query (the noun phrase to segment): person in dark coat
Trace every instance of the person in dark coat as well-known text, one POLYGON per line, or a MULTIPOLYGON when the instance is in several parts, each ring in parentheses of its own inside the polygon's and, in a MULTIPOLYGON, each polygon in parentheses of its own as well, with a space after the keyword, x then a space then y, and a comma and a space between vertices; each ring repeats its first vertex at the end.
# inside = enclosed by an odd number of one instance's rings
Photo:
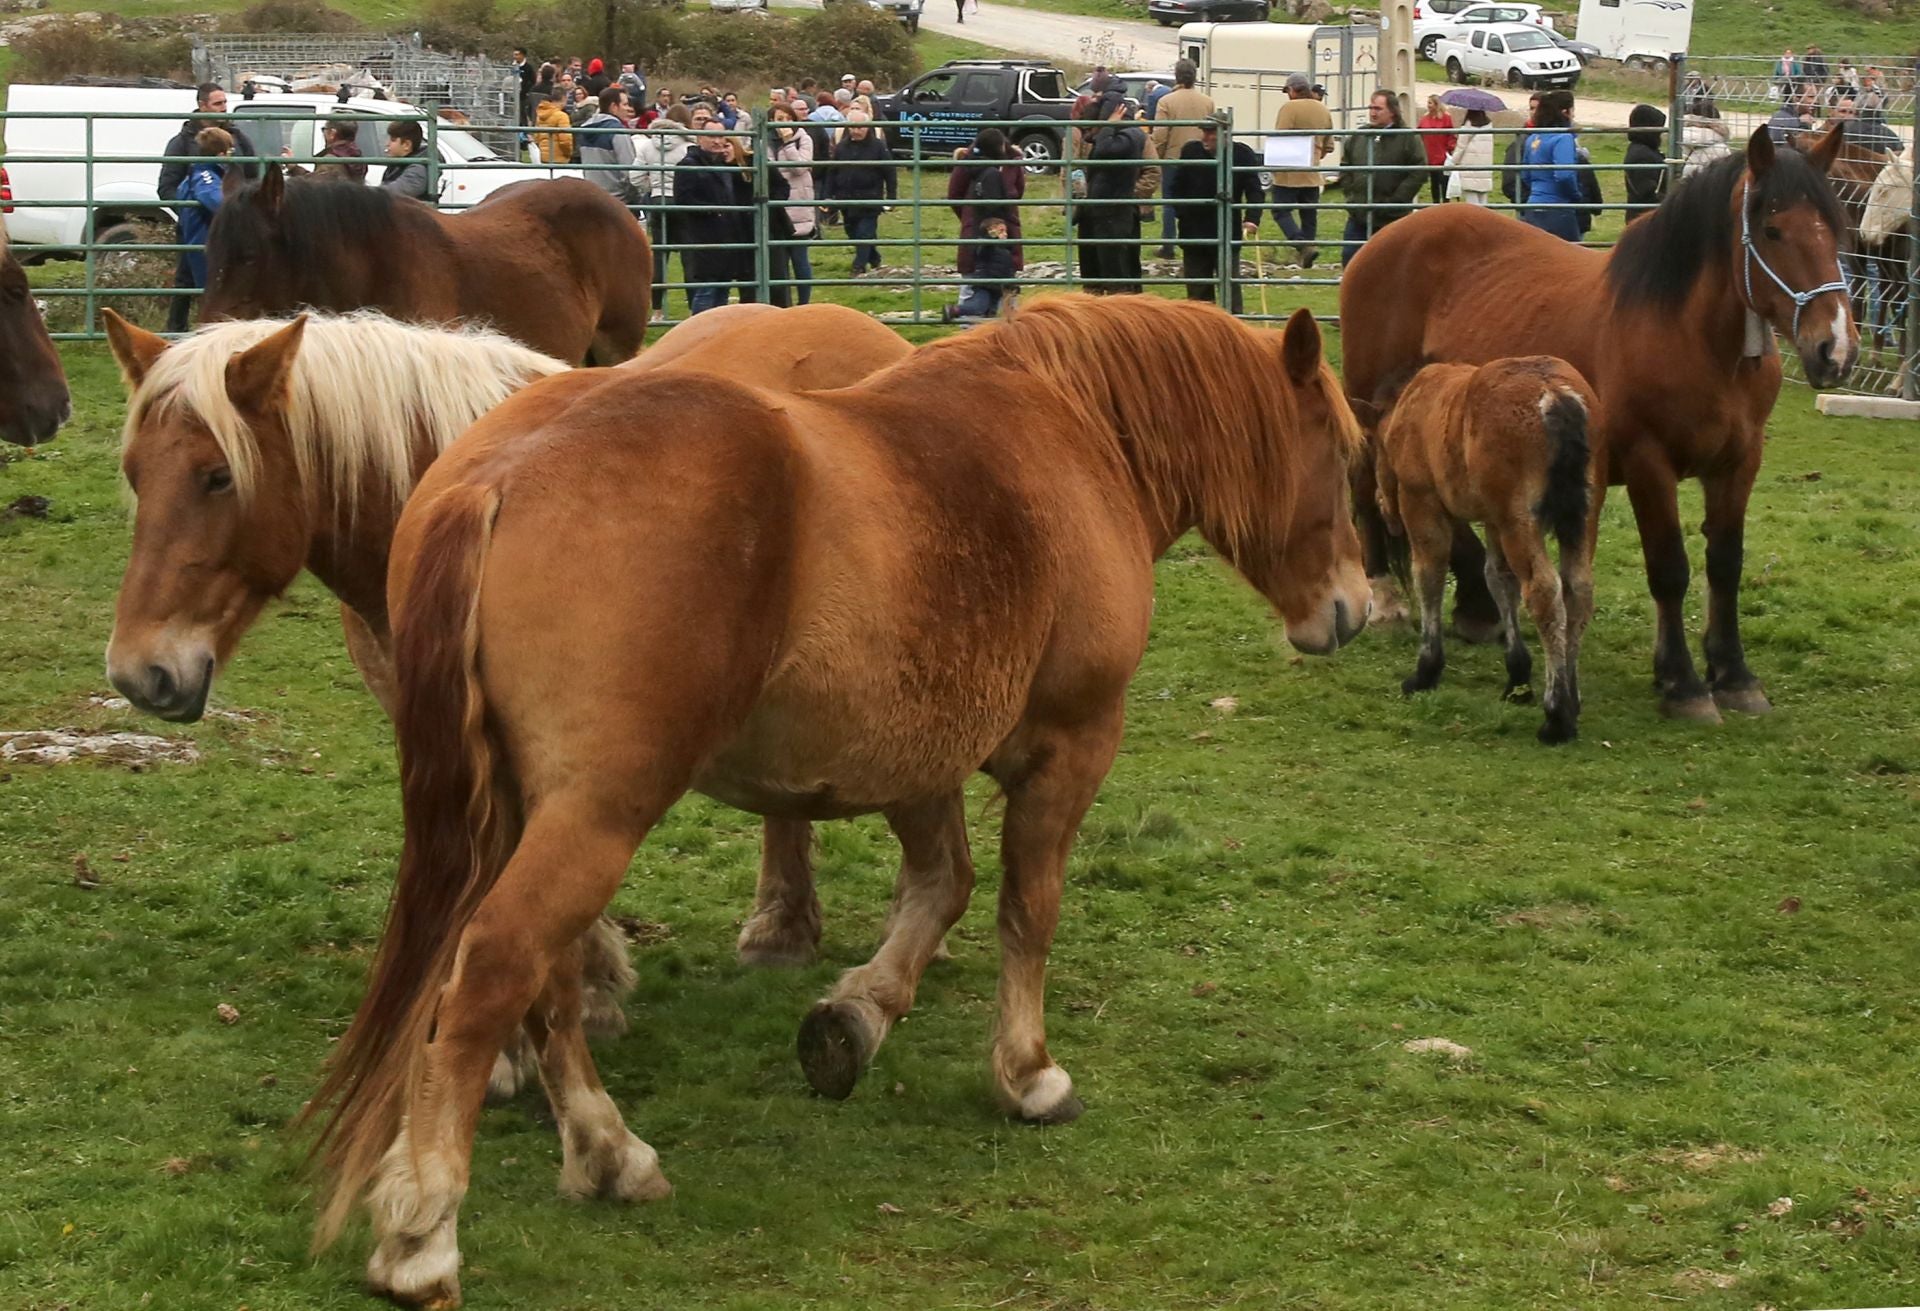
POLYGON ((852 277, 880 267, 882 259, 875 240, 882 207, 874 203, 883 199, 890 202, 897 198, 896 168, 890 148, 863 111, 850 111, 839 141, 831 155, 836 166, 830 170, 827 180, 828 203, 841 210, 848 238, 853 242, 852 277), (845 202, 870 202, 849 207, 845 202))
POLYGON ((1135 191, 1147 145, 1146 131, 1128 117, 1127 101, 1121 90, 1107 90, 1090 111, 1088 121, 1095 125, 1080 128, 1085 156, 1093 165, 1086 170, 1086 198, 1074 211, 1081 241, 1081 280, 1091 294, 1139 294, 1142 290, 1141 220, 1135 191))
MULTIPOLYGON (((1257 212, 1264 199, 1260 182, 1261 158, 1242 141, 1231 142, 1231 176, 1228 214, 1222 215, 1217 205, 1187 203, 1174 206, 1188 299, 1217 303, 1220 233, 1223 218, 1234 235, 1230 248, 1230 311, 1237 315, 1243 311, 1242 292, 1237 276, 1245 241, 1257 231, 1257 212)), ((1201 137, 1182 146, 1178 162, 1169 168, 1165 194, 1171 199, 1190 202, 1212 200, 1218 193, 1218 164, 1222 138, 1221 114, 1202 128, 1201 137)))
MULTIPOLYGON (((227 119, 190 119, 184 121, 180 129, 166 144, 162 153, 170 157, 189 157, 198 154, 197 138, 201 130, 209 126, 219 127, 232 136, 234 153, 244 157, 258 154, 250 138, 227 119)), ((176 162, 162 163, 156 186, 156 195, 164 201, 177 198, 192 166, 185 158, 176 158, 176 162)), ((228 110, 228 93, 216 83, 201 83, 196 92, 196 112, 218 114, 228 110)), ((190 297, 176 296, 169 301, 168 332, 185 332, 190 325, 192 302, 190 297)), ((183 289, 200 285, 193 280, 187 253, 182 252, 176 262, 174 287, 183 289)), ((239 168, 243 177, 250 180, 260 176, 259 163, 228 164, 224 168, 239 168)))
POLYGON ((1342 264, 1348 263, 1370 236, 1413 211, 1428 173, 1426 154, 1416 134, 1405 127, 1396 95, 1379 90, 1370 98, 1367 125, 1349 135, 1342 144, 1340 186, 1348 209, 1343 235, 1342 264))
POLYGON ((1630 111, 1628 141, 1624 162, 1628 167, 1625 180, 1628 205, 1626 216, 1628 222, 1657 207, 1666 194, 1667 175, 1662 132, 1668 122, 1665 113, 1652 105, 1638 104, 1630 111))
MULTIPOLYGON (((1024 267, 1021 239, 1020 207, 1015 203, 1024 197, 1025 173, 1019 154, 1010 148, 1002 131, 996 128, 981 129, 973 146, 957 152, 956 167, 949 171, 948 199, 961 223, 959 235, 963 242, 981 236, 981 226, 987 218, 997 217, 1005 221, 1015 272, 1024 267)), ((975 247, 963 243, 958 248, 957 270, 963 278, 973 273, 975 247)))
POLYGON ((380 186, 387 191, 431 204, 436 203, 426 158, 425 135, 420 122, 410 120, 393 122, 388 125, 387 156, 394 161, 384 167, 380 186))
POLYGON ((516 120, 518 126, 525 127, 530 123, 532 115, 532 103, 529 98, 535 86, 535 71, 528 58, 527 50, 517 47, 512 50, 511 70, 516 80, 516 120))
MULTIPOLYGON (((709 133, 700 137, 674 170, 671 226, 682 257, 690 315, 725 304, 735 289, 744 303, 758 299, 752 276, 754 228, 751 159, 747 144, 737 137, 709 133)), ((717 125, 711 111, 703 105, 693 118, 694 127, 706 131, 717 125)))
POLYGON ((613 83, 613 78, 607 74, 603 60, 597 57, 588 62, 585 78, 582 83, 586 95, 597 100, 605 89, 613 83))

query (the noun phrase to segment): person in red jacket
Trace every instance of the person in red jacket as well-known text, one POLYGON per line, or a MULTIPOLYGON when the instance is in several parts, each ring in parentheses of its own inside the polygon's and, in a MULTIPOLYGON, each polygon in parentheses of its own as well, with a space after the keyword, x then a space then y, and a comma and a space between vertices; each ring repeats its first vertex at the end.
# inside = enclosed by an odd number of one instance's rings
POLYGON ((1457 143, 1454 122, 1436 95, 1429 95, 1425 113, 1416 123, 1421 132, 1421 139, 1430 168, 1430 186, 1433 203, 1440 203, 1445 199, 1446 181, 1445 162, 1457 143))

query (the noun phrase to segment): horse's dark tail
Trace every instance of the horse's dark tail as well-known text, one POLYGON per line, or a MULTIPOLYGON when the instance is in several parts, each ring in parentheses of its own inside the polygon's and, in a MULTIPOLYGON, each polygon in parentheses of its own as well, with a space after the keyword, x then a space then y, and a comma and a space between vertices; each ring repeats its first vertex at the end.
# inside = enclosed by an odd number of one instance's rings
POLYGON ((317 1145, 331 1176, 316 1237, 316 1248, 330 1244, 402 1126, 405 1106, 461 932, 504 866, 510 827, 495 794, 494 761, 478 669, 479 585, 500 496, 493 488, 466 485, 441 493, 422 532, 404 610, 395 616, 394 634, 404 839, 397 880, 364 1001, 330 1058, 324 1083, 301 1117, 326 1116, 317 1145))
POLYGON ((1541 401, 1543 425, 1547 440, 1548 460, 1543 495, 1534 508, 1535 519, 1554 535, 1562 553, 1577 549, 1584 539, 1591 502, 1591 471, 1590 415, 1580 395, 1555 387, 1541 401))

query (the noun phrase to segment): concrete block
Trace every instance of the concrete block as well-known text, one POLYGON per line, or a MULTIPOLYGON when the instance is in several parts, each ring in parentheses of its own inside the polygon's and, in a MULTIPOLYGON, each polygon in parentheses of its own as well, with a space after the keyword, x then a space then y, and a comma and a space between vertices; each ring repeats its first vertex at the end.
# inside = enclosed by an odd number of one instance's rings
POLYGON ((1816 410, 1822 414, 1835 417, 1861 417, 1913 421, 1920 421, 1920 401, 1908 401, 1889 397, 1851 395, 1829 392, 1816 395, 1816 410))

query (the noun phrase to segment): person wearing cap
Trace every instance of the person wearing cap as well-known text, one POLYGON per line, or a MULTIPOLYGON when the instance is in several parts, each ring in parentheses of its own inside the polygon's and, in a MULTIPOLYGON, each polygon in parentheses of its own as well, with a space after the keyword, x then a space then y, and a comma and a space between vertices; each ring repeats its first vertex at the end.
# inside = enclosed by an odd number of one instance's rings
MULTIPOLYGON (((1223 140, 1231 136, 1226 111, 1215 111, 1167 170, 1166 195, 1183 202, 1176 210, 1187 299, 1217 302, 1222 213, 1210 202, 1217 193, 1218 162, 1223 140)), ((1237 276, 1245 241, 1255 235, 1262 194, 1259 179, 1261 160, 1243 141, 1231 142, 1231 182, 1226 222, 1230 230, 1229 309, 1236 315, 1242 312, 1242 292, 1237 276)))
POLYGON ((1276 170, 1270 175, 1272 215, 1286 239, 1294 244, 1298 263, 1304 268, 1311 268, 1317 258, 1318 207, 1322 188, 1322 174, 1317 166, 1331 150, 1332 118, 1306 75, 1295 72, 1286 79, 1287 98, 1278 111, 1274 124, 1275 130, 1319 133, 1312 142, 1313 168, 1276 170))
POLYGON ((1081 243, 1081 277, 1087 291, 1093 294, 1137 294, 1142 291, 1141 228, 1135 190, 1147 145, 1146 131, 1128 118, 1128 103, 1123 91, 1110 88, 1091 111, 1089 125, 1081 129, 1085 155, 1093 166, 1087 170, 1086 199, 1074 210, 1081 243))
MULTIPOLYGON (((1174 65, 1174 89, 1160 98, 1149 116, 1161 125, 1152 128, 1151 141, 1161 160, 1178 160, 1187 145, 1199 139, 1202 129, 1194 125, 1172 126, 1174 120, 1204 120, 1216 112, 1213 98, 1196 89, 1197 68, 1192 60, 1181 58, 1174 65)), ((1175 206, 1170 203, 1162 206, 1161 258, 1171 258, 1174 253, 1170 243, 1179 227, 1175 206)))
POLYGON ((604 61, 598 57, 589 60, 585 78, 581 81, 587 96, 598 100, 602 92, 614 81, 607 73, 604 61))

